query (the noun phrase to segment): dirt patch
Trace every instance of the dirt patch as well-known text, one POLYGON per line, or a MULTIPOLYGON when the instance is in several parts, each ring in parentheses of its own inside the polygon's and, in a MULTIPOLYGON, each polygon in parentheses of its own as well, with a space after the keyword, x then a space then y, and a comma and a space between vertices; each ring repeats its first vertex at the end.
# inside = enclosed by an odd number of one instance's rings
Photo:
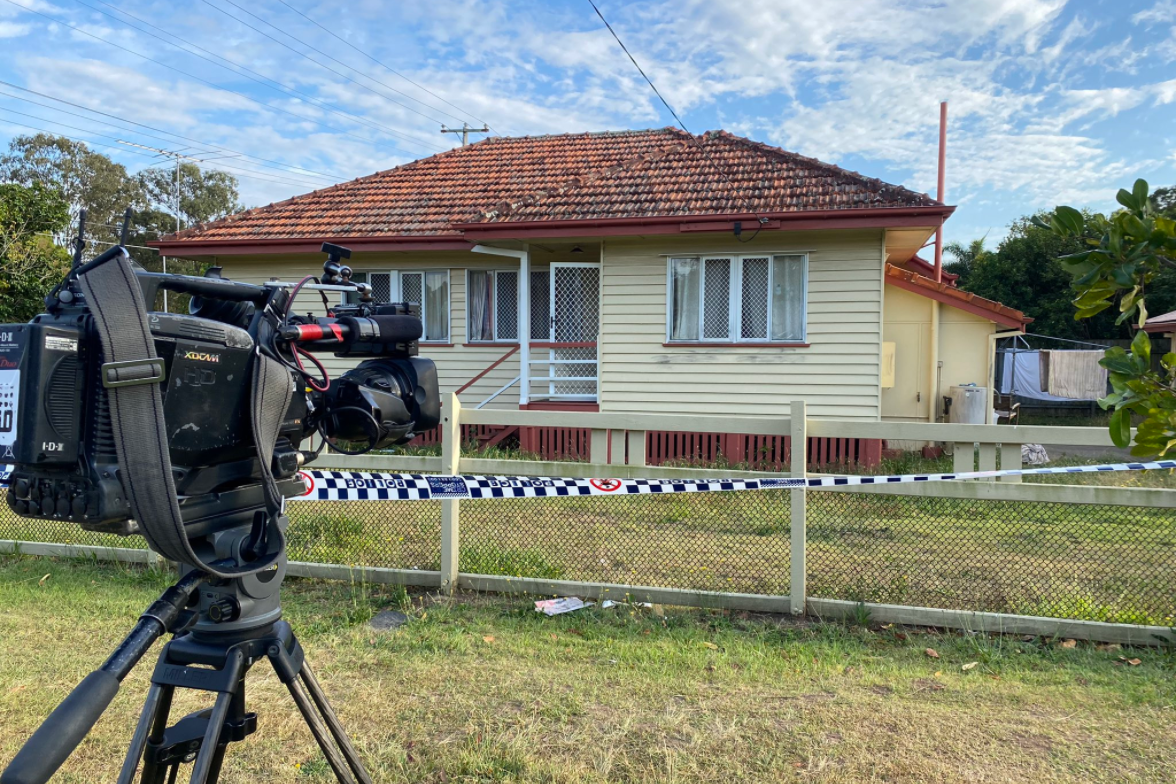
POLYGON ((1014 733, 1009 737, 1009 742, 1014 744, 1026 752, 1045 754, 1052 752, 1054 744, 1050 739, 1044 736, 1027 733, 1014 733))

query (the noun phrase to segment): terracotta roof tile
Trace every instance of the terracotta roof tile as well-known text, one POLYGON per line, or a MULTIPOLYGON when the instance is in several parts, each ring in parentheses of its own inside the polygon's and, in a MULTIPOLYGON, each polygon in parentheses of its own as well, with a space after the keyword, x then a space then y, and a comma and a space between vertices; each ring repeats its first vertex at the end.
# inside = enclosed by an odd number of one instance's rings
POLYGON ((579 219, 856 209, 868 207, 937 206, 928 196, 721 131, 696 137, 674 128, 527 137, 494 137, 392 169, 185 230, 166 240, 216 240, 380 236, 462 236, 454 224, 579 219))
POLYGON ((1002 304, 959 289, 945 282, 936 283, 933 279, 887 262, 886 269, 887 281, 947 304, 973 311, 983 313, 998 324, 1022 329, 1034 319, 1025 315, 1020 311, 1002 304))

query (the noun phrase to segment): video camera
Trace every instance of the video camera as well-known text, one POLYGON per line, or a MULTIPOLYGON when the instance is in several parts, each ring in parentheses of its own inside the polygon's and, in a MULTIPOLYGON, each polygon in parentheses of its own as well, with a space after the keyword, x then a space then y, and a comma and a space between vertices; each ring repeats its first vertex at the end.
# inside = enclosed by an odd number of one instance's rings
POLYGON ((143 784, 175 782, 181 764, 192 762, 192 783, 217 782, 227 745, 255 731, 258 717, 245 707, 245 675, 255 662, 267 658, 288 690, 340 783, 371 784, 370 777, 304 658, 303 650, 281 613, 280 588, 287 568, 285 499, 306 492, 297 472, 327 446, 350 455, 405 442, 441 421, 437 374, 433 361, 417 356, 422 327, 417 303, 374 303, 369 286, 352 282, 347 249, 323 243, 328 257, 320 278, 255 285, 228 280, 214 266, 202 277, 153 273, 135 265, 121 245, 82 265, 81 232, 71 273, 46 298, 46 310, 27 324, 0 325, 0 468, 12 463, 6 502, 20 516, 71 521, 91 530, 143 535, 152 549, 179 565, 182 577, 153 603, 102 666, 83 680, 36 731, 0 777, 1 784, 44 784, 108 707, 123 680, 159 636, 175 635, 163 648, 119 781, 130 781, 141 763, 143 784), (214 692, 215 704, 167 726, 175 690, 214 692), (188 316, 148 308, 161 290, 191 295, 188 316), (333 382, 316 353, 363 360, 333 382), (306 289, 321 293, 325 315, 296 314, 295 298, 306 289), (328 303, 327 292, 343 293, 343 304, 328 303))
MULTIPOLYGON (((123 247, 115 247, 85 265, 79 265, 46 299, 46 311, 27 324, 0 324, 0 465, 13 464, 6 501, 13 512, 25 517, 71 521, 87 529, 122 534, 140 533, 143 521, 132 521, 131 487, 119 460, 118 440, 135 437, 112 420, 110 397, 117 389, 155 384, 161 393, 171 471, 184 522, 193 537, 235 524, 263 505, 264 461, 285 498, 305 492, 298 468, 316 458, 325 445, 351 455, 406 442, 439 423, 440 403, 435 363, 417 355, 422 328, 418 303, 374 303, 368 285, 350 282, 349 250, 324 242, 328 256, 321 281, 310 276, 293 285, 273 281, 258 286, 224 279, 216 266, 200 277, 149 272, 132 263, 123 247), (120 362, 106 358, 95 317, 108 298, 90 301, 79 281, 99 265, 118 263, 131 270, 145 303, 154 303, 159 290, 191 294, 190 316, 156 311, 144 314, 156 356, 120 362), (259 450, 253 426, 254 366, 263 357, 281 364, 295 390, 279 420, 276 439, 259 450), (333 382, 314 354, 326 352, 345 358, 368 358, 333 382), (294 297, 307 289, 321 292, 326 316, 295 314, 294 297), (328 292, 343 292, 344 304, 327 304, 328 292), (316 450, 302 447, 315 433, 323 437, 316 450)), ((122 328, 117 321, 106 325, 114 341, 122 328)))

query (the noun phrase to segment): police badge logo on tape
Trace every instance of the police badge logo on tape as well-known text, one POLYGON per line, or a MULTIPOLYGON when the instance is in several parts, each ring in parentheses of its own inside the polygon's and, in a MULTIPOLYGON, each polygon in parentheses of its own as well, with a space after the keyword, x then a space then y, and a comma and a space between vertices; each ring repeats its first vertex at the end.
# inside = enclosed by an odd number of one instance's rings
POLYGON ((433 498, 466 498, 470 496, 465 479, 459 476, 425 476, 429 488, 430 494, 433 498))

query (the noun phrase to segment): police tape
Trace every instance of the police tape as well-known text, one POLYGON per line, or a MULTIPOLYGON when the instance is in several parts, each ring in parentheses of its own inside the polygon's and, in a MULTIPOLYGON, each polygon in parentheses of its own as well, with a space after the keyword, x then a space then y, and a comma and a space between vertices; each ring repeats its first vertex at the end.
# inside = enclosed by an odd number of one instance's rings
MULTIPOLYGON (((649 495, 683 493, 805 489, 814 490, 907 483, 952 481, 1023 476, 1176 469, 1176 460, 1022 469, 1008 469, 952 473, 867 476, 774 477, 735 479, 642 479, 445 475, 320 470, 300 471, 300 476, 307 488, 304 494, 286 499, 290 501, 398 501, 459 499, 542 498, 649 495)), ((0 488, 6 487, 13 465, 2 465, 0 469, 0 488)))
POLYGON ((683 493, 805 489, 814 490, 907 483, 951 481, 1005 477, 1167 469, 1176 469, 1176 460, 1079 466, 997 470, 951 473, 878 476, 830 476, 795 478, 780 477, 745 479, 642 479, 435 475, 318 470, 300 472, 308 492, 288 501, 385 501, 461 499, 542 498, 649 495, 683 493))

